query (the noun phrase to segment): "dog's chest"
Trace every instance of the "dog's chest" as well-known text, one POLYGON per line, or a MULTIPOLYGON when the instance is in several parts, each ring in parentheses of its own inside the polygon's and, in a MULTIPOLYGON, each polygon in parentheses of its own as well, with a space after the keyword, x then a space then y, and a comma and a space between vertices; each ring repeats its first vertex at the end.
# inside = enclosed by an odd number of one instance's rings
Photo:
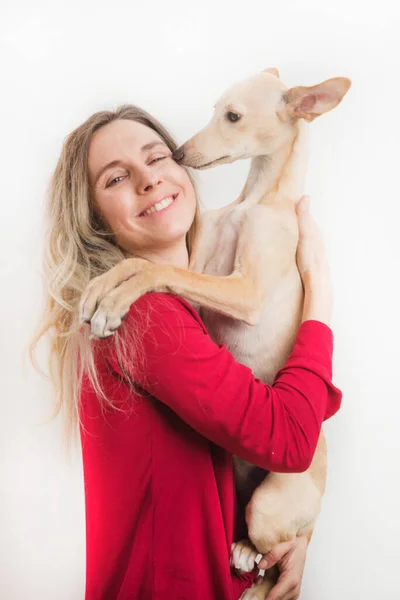
POLYGON ((233 272, 237 247, 237 243, 241 225, 243 221, 244 217, 243 211, 233 209, 229 214, 225 215, 219 224, 215 226, 213 238, 213 243, 210 248, 211 254, 210 258, 206 261, 203 272, 210 275, 225 276, 229 275, 233 272))
MULTIPOLYGON (((232 318, 225 316, 213 311, 201 308, 201 316, 212 338, 219 344, 225 344, 239 361, 250 366, 254 363, 254 354, 260 347, 259 328, 249 326, 232 318)), ((209 243, 210 252, 209 259, 205 262, 203 272, 210 275, 227 276, 233 272, 237 250, 238 240, 242 224, 247 215, 241 207, 237 207, 227 214, 213 230, 205 241, 209 243)))
MULTIPOLYGON (((252 326, 216 312, 201 308, 200 314, 213 340, 219 344, 224 344, 239 362, 251 368, 254 374, 267 383, 272 383, 275 373, 286 360, 292 344, 301 302, 302 288, 296 265, 293 258, 293 269, 283 277, 268 294, 258 325, 252 326)), ((204 231, 202 242, 210 251, 204 263, 203 273, 222 277, 230 275, 234 269, 239 237, 242 231, 242 226, 246 226, 246 232, 267 228, 267 219, 271 219, 271 214, 260 210, 245 211, 242 206, 237 206, 218 223, 214 224, 210 221, 208 229, 204 231), (253 227, 253 219, 257 220, 257 228, 253 227)), ((265 236, 255 235, 246 241, 254 247, 255 244, 267 244, 265 236)), ((263 255, 260 251, 255 255, 263 255)))

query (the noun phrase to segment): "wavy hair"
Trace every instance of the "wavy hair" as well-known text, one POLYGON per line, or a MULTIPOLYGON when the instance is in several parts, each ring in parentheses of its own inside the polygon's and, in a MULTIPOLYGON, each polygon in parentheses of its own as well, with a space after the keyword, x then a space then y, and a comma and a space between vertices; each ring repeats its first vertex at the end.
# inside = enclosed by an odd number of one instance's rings
MULTIPOLYGON (((98 111, 65 138, 57 165, 51 178, 47 194, 47 233, 43 261, 46 301, 39 327, 30 345, 30 356, 35 367, 40 370, 36 358, 37 343, 46 334, 50 335, 49 373, 55 389, 55 404, 51 419, 55 418, 61 411, 63 415, 65 440, 69 446, 72 439, 76 439, 80 417, 80 396, 83 378, 87 376, 103 408, 107 406, 116 407, 103 391, 95 366, 95 341, 89 339, 88 329, 79 323, 78 307, 82 293, 91 279, 104 273, 125 258, 123 251, 118 247, 111 232, 95 213, 88 175, 88 151, 92 136, 100 128, 118 119, 128 119, 142 124, 154 130, 163 140, 172 152, 177 148, 177 143, 165 127, 144 110, 133 105, 123 105, 114 111, 98 111)), ((199 207, 197 203, 196 215, 186 238, 189 256, 199 220, 199 207)), ((117 359, 123 364, 125 360, 126 345, 116 333, 116 342, 117 359)), ((196 191, 194 176, 187 171, 192 183, 196 191)), ((132 345, 129 351, 132 357, 132 345)))

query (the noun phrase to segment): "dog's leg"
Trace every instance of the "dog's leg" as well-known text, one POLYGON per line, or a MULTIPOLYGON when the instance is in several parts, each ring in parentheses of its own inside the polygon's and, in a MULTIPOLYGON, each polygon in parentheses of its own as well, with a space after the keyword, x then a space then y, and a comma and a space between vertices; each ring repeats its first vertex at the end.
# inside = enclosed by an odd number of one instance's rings
POLYGON ((92 333, 97 337, 107 337, 120 326, 122 318, 128 311, 131 304, 144 294, 151 291, 157 291, 177 294, 204 307, 252 325, 256 324, 269 291, 273 289, 284 273, 295 264, 295 254, 297 243, 297 221, 293 210, 291 220, 290 215, 260 206, 256 206, 246 213, 239 232, 234 270, 231 275, 224 277, 195 273, 169 265, 154 264, 140 259, 130 259, 107 273, 92 281, 83 301, 82 312, 82 320, 91 321, 92 333), (118 280, 115 273, 118 268, 125 270, 125 277, 130 272, 132 276, 102 298, 103 289, 107 289, 107 278, 118 280))
POLYGON ((248 589, 241 595, 240 600, 265 600, 270 592, 274 586, 276 582, 270 577, 266 576, 260 583, 255 583, 252 587, 248 589))
MULTIPOLYGON (((252 572, 261 558, 261 554, 258 553, 254 545, 247 539, 232 544, 230 563, 232 567, 243 573, 247 573, 252 572)), ((273 568, 265 572, 260 570, 256 581, 251 588, 247 589, 242 595, 240 600, 264 600, 275 584, 279 575, 277 568, 273 568)))
MULTIPOLYGON (((139 258, 132 258, 123 260, 105 273, 92 279, 86 288, 82 295, 79 307, 79 312, 80 320, 89 323, 98 305, 105 296, 114 289, 137 274, 143 269, 151 268, 151 263, 149 261, 139 258)), ((192 243, 192 249, 189 270, 200 274, 204 270, 204 266, 210 258, 217 241, 217 237, 218 233, 217 228, 218 223, 224 214, 224 209, 216 209, 218 210, 207 211, 202 217, 198 225, 196 235, 192 243)))

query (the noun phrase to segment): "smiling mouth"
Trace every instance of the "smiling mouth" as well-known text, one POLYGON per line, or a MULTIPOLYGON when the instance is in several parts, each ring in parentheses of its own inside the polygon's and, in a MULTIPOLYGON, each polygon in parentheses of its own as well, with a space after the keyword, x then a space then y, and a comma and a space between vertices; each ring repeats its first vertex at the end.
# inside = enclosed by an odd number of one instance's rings
POLYGON ((150 216, 157 213, 161 212, 173 204, 179 194, 172 194, 159 202, 150 207, 138 215, 140 217, 150 216))

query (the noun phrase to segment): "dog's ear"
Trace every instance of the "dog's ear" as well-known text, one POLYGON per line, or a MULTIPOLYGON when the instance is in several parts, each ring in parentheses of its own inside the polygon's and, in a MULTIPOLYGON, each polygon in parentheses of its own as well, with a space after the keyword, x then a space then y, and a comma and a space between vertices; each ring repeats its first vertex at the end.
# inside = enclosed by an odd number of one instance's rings
POLYGON ((342 77, 337 77, 325 81, 317 85, 309 87, 301 86, 295 87, 288 90, 284 93, 284 99, 285 105, 283 111, 292 118, 302 118, 310 122, 320 115, 329 111, 336 107, 341 101, 351 86, 351 82, 348 78, 342 77))
POLYGON ((273 75, 278 78, 280 77, 280 75, 278 69, 272 67, 264 70, 263 72, 269 73, 273 75))

